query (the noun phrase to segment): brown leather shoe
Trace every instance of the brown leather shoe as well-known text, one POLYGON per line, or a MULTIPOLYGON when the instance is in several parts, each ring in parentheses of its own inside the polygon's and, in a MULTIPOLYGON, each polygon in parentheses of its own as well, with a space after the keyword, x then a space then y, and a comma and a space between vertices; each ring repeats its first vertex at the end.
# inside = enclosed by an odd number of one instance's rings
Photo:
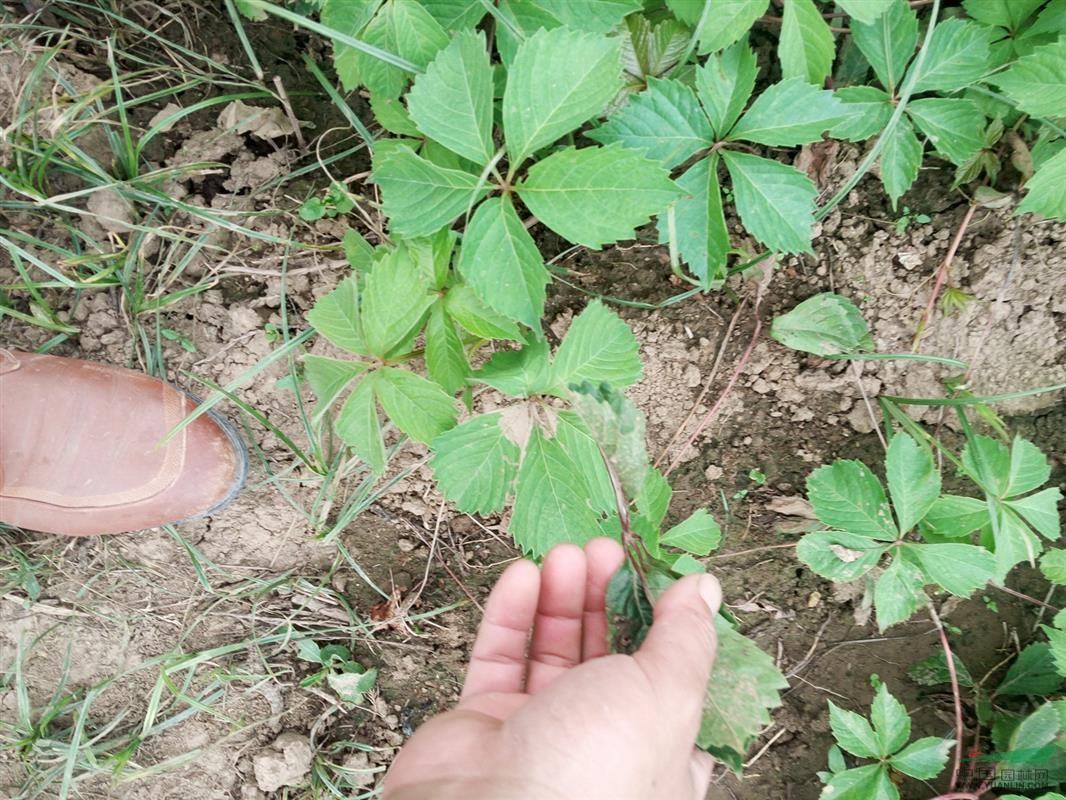
POLYGON ((159 380, 137 372, 80 360, 0 350, 0 521, 23 528, 75 536, 134 531, 214 513, 234 497, 244 482, 248 455, 238 435, 220 416, 202 415, 163 445, 162 438, 198 405, 195 400, 159 380))

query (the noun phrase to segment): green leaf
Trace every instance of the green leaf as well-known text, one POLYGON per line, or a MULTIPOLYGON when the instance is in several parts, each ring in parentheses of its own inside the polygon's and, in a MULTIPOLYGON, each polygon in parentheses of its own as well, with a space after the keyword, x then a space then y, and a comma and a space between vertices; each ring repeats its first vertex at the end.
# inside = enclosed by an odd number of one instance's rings
MULTIPOLYGON (((584 480, 588 489, 588 499, 594 512, 614 517, 614 521, 618 526, 618 534, 620 538, 620 525, 617 521, 617 504, 613 486, 598 443, 593 437, 582 417, 571 411, 563 411, 557 415, 554 438, 574 463, 584 480)), ((641 420, 638 463, 647 469, 647 457, 643 440, 643 421, 641 420)), ((629 445, 635 444, 634 440, 630 439, 629 445)), ((633 406, 633 413, 640 414, 633 406)))
POLYGON ((831 91, 823 90, 801 78, 791 78, 770 86, 760 94, 729 134, 729 139, 750 141, 770 146, 793 146, 819 141, 823 133, 847 117, 849 112, 831 91))
MULTIPOLYGON (((713 153, 707 158, 699 160, 677 180, 677 185, 688 194, 676 202, 674 212, 678 251, 689 270, 705 287, 722 278, 730 247, 729 234, 725 219, 718 177, 719 154, 713 153)), ((664 214, 657 221, 660 245, 669 243, 669 228, 664 214)))
POLYGON ((1066 192, 1061 192, 1061 187, 1066 184, 1066 149, 1063 149, 1046 161, 1025 185, 1026 193, 1015 214, 1032 213, 1050 219, 1066 220, 1066 192))
POLYGON ((880 748, 879 756, 887 756, 897 752, 910 738, 911 722, 905 706, 889 693, 886 685, 882 683, 878 688, 871 706, 870 720, 876 733, 880 748))
POLYGON ((396 426, 414 440, 426 444, 455 424, 457 414, 453 399, 436 384, 405 369, 386 367, 379 371, 380 378, 375 388, 382 406, 396 426))
POLYGON ((1008 751, 1029 750, 1039 750, 1056 741, 1062 729, 1062 725, 1059 708, 1055 702, 1046 702, 1019 723, 1010 737, 1008 747, 1008 751))
POLYGON ((503 100, 502 120, 512 171, 537 149, 553 142, 602 112, 622 86, 619 40, 559 28, 552 30, 540 30, 520 44, 509 72, 503 100))
POLYGON ((1021 58, 1005 71, 994 76, 990 81, 1004 91, 1020 110, 1035 117, 1056 118, 1066 116, 1066 38, 1060 37, 1056 42, 1039 47, 1021 58))
POLYGON ((1066 585, 1066 550, 1062 549, 1052 549, 1045 553, 1040 561, 1040 569, 1043 574, 1049 581, 1058 585, 1066 585))
POLYGON ((461 30, 465 28, 473 28, 479 23, 486 13, 485 7, 480 0, 421 0, 424 6, 446 30, 461 30))
POLYGON ((1009 473, 1005 495, 1011 497, 1034 490, 1046 483, 1051 476, 1051 469, 1047 457, 1034 443, 1016 435, 1011 445, 1009 473))
POLYGON ((833 293, 821 293, 805 300, 787 313, 774 318, 771 329, 771 336, 780 343, 793 349, 821 356, 854 352, 872 348, 868 327, 858 308, 849 300, 833 293))
POLYGON ((924 63, 913 86, 913 92, 936 91, 952 91, 963 88, 981 78, 989 68, 990 55, 988 29, 969 21, 952 18, 940 22, 933 32, 924 63))
POLYGON ((364 355, 368 354, 360 320, 358 278, 353 275, 342 280, 333 291, 318 299, 307 317, 308 322, 334 345, 353 353, 364 355))
POLYGON ((1002 27, 1012 31, 1017 29, 1045 0, 964 0, 963 5, 968 15, 979 22, 988 25, 1002 27))
POLYGON ((662 75, 677 63, 684 54, 691 38, 691 32, 683 23, 669 17, 652 22, 642 15, 634 14, 625 19, 622 31, 622 59, 625 70, 633 76, 644 78, 662 75))
POLYGON ((832 127, 829 134, 831 138, 859 142, 863 141, 880 132, 886 127, 892 114, 893 108, 889 95, 883 91, 874 87, 864 86, 843 87, 835 92, 837 97, 843 104, 845 111, 850 112, 849 116, 832 127))
POLYGON ((745 39, 734 44, 721 53, 711 55, 702 67, 696 70, 696 84, 698 95, 717 137, 724 137, 738 120, 754 88, 758 67, 754 52, 745 39))
POLYGON ((880 176, 886 191, 891 199, 894 210, 898 200, 910 187, 917 177, 921 162, 922 152, 922 144, 917 138, 910 122, 905 116, 900 118, 895 128, 886 134, 887 138, 880 157, 880 176))
MULTIPOLYGON (((946 658, 942 651, 915 664, 908 671, 909 677, 916 683, 922 686, 933 686, 951 683, 951 679, 946 658)), ((974 685, 974 681, 968 669, 959 657, 953 653, 953 658, 958 684, 962 687, 971 689, 974 685)))
POLYGON ((808 533, 797 543, 796 557, 817 574, 837 582, 855 580, 876 566, 881 557, 888 550, 888 545, 865 536, 839 531, 808 533))
MULTIPOLYGON (((619 391, 603 383, 596 385, 586 381, 580 385, 572 387, 571 401, 586 431, 613 466, 626 497, 634 497, 640 492, 646 476, 649 462, 645 441, 645 419, 632 401, 619 391)), ((611 508, 615 507, 612 490, 611 508)))
POLYGON ((582 544, 594 537, 598 529, 596 518, 587 501, 587 488, 583 478, 576 466, 555 440, 545 439, 540 429, 536 427, 531 434, 517 480, 516 493, 509 529, 517 545, 525 552, 537 557, 542 556, 555 545, 568 542, 582 544))
POLYGON ((985 117, 971 100, 957 98, 929 98, 913 100, 907 105, 907 111, 919 130, 927 136, 937 152, 956 165, 962 164, 976 152, 984 147, 983 132, 986 122, 985 117))
POLYGON ((980 434, 976 434, 968 438, 961 455, 963 470, 983 488, 996 497, 1003 497, 1007 494, 1010 472, 1010 454, 1006 446, 999 440, 980 434))
POLYGON ((996 504, 995 511, 996 516, 992 528, 992 537, 999 578, 1002 580, 1014 565, 1024 561, 1029 561, 1035 565, 1035 558, 1044 550, 1040 540, 1030 529, 1023 519, 1014 511, 1002 504, 996 504))
MULTIPOLYGON (((398 56, 422 68, 426 67, 436 54, 449 43, 447 33, 418 0, 386 0, 358 38, 381 49, 398 56)), ((345 78, 355 78, 372 92, 395 98, 402 93, 410 76, 404 71, 375 57, 360 51, 339 51, 335 57, 338 73, 347 90, 355 89, 357 84, 345 78)))
POLYGON ((372 372, 358 384, 343 405, 335 424, 336 432, 344 442, 378 474, 382 472, 386 463, 385 449, 374 394, 374 388, 378 381, 378 373, 372 372))
POLYGON ((882 764, 872 764, 848 770, 834 774, 820 795, 820 800, 899 800, 899 792, 890 777, 888 768, 882 764))
POLYGON ((374 249, 360 233, 353 228, 349 228, 345 233, 342 240, 342 244, 346 259, 351 267, 358 273, 367 273, 373 265, 374 249))
POLYGON ((792 167, 762 157, 726 150, 722 155, 732 180, 737 210, 746 228, 760 241, 773 250, 786 253, 813 252, 811 246, 814 206, 817 191, 808 177, 792 167))
POLYGON ((963 537, 990 523, 987 503, 983 500, 964 496, 944 495, 935 501, 922 521, 923 531, 928 530, 938 536, 952 538, 963 537))
POLYGON ((971 545, 955 543, 937 544, 922 544, 904 543, 900 549, 901 556, 907 558, 922 569, 931 583, 936 583, 950 593, 962 597, 967 597, 996 577, 996 559, 986 548, 971 545))
POLYGON ((662 522, 666 515, 672 495, 672 490, 667 480, 659 470, 652 468, 646 473, 644 483, 635 499, 638 510, 657 528, 662 522))
POLYGON ((445 392, 453 395, 465 385, 470 372, 470 367, 462 341, 451 318, 447 316, 441 303, 436 303, 432 309, 427 322, 425 344, 425 358, 427 371, 430 378, 444 388, 445 392))
POLYGON ((492 102, 493 78, 484 33, 467 30, 456 34, 449 45, 440 52, 415 81, 407 97, 410 116, 422 132, 459 155, 479 165, 484 165, 491 159, 494 149, 492 134, 493 112, 492 102))
POLYGON ((809 83, 821 85, 829 74, 835 55, 835 44, 832 33, 820 11, 811 0, 786 0, 784 10, 778 49, 783 78, 801 78, 809 83))
POLYGON ((632 331, 622 319, 599 300, 593 300, 572 322, 556 353, 553 370, 555 384, 561 389, 586 380, 594 383, 605 382, 615 387, 627 387, 640 380, 642 371, 638 343, 632 331))
POLYGON ((827 525, 845 531, 887 541, 894 541, 899 535, 880 481, 862 462, 851 460, 837 460, 833 464, 823 466, 813 471, 807 479, 808 498, 818 519, 827 525))
POLYGON ((448 314, 465 329, 473 335, 489 340, 496 339, 520 342, 523 338, 517 325, 512 321, 492 310, 479 299, 471 287, 464 285, 458 285, 449 289, 444 299, 445 308, 448 314))
POLYGON ((1057 691, 1063 682, 1063 677, 1058 673, 1050 646, 1043 642, 1034 642, 1025 647, 1015 660, 993 694, 995 696, 1033 696, 1044 697, 1057 691))
POLYGON ((834 737, 841 748, 852 755, 865 758, 878 758, 881 754, 881 744, 869 722, 859 714, 842 708, 829 700, 830 726, 834 737))
POLYGON ((1066 676, 1066 631, 1044 625, 1040 627, 1048 638, 1052 656, 1054 660, 1059 674, 1066 676))
POLYGON ((577 30, 595 33, 609 33, 629 14, 642 8, 641 0, 536 0, 536 5, 556 18, 562 25, 577 30))
POLYGON ((342 701, 355 704, 362 702, 363 695, 375 686, 378 673, 376 668, 361 672, 329 673, 326 678, 328 684, 342 701))
POLYGON ((518 321, 532 328, 539 328, 545 300, 545 287, 550 279, 537 246, 515 211, 510 198, 494 197, 488 199, 477 208, 466 230, 458 264, 459 271, 481 300, 499 314, 518 321))
POLYGON ((693 89, 677 81, 648 78, 648 89, 633 96, 621 110, 612 115, 603 125, 585 134, 590 138, 603 144, 618 143, 627 148, 643 152, 647 157, 669 167, 677 166, 699 151, 713 144, 713 132, 693 89))
POLYGON ((1017 512, 1030 526, 1048 539, 1055 540, 1059 538, 1061 534, 1060 518, 1058 508, 1058 503, 1062 498, 1062 494, 1058 487, 1045 489, 1029 496, 1005 501, 1005 505, 1017 512))
POLYGON ((950 752, 955 743, 951 740, 937 737, 924 737, 913 742, 889 760, 889 764, 895 769, 909 776, 923 780, 930 780, 940 774, 946 763, 950 752))
MULTIPOLYGON (((373 17, 383 0, 325 0, 321 7, 320 18, 322 24, 340 33, 357 38, 359 33, 373 17)), ((337 74, 345 88, 350 91, 355 89, 361 82, 358 72, 359 51, 347 45, 334 42, 334 64, 337 74)), ((260 12, 265 20, 267 12, 260 12)))
POLYGON ((460 510, 467 513, 486 514, 498 512, 503 509, 518 473, 520 454, 519 447, 506 436, 500 424, 502 414, 498 412, 480 415, 438 436, 432 443, 434 454, 430 463, 437 484, 446 497, 460 510))
POLYGON ((706 692, 703 717, 697 739, 698 746, 713 753, 728 750, 741 754, 745 753, 754 739, 770 721, 769 710, 780 705, 779 690, 787 688, 787 682, 775 666, 772 658, 751 641, 735 630, 721 615, 715 619, 718 641, 717 654, 706 692))
POLYGON ((902 558, 895 558, 877 579, 874 588, 874 602, 879 631, 882 632, 892 625, 908 620, 928 600, 923 590, 926 580, 920 569, 902 558))
POLYGON ((1051 0, 1033 22, 1020 34, 1019 39, 1026 40, 1036 37, 1047 36, 1057 36, 1066 31, 1066 0, 1051 0))
POLYGON ((905 0, 894 0, 887 11, 872 22, 868 23, 861 20, 853 20, 849 26, 855 43, 871 65, 880 82, 893 94, 900 82, 907 64, 914 53, 918 37, 918 27, 917 14, 905 0))
POLYGON ((485 196, 491 187, 486 185, 480 186, 478 176, 460 170, 444 168, 416 154, 408 147, 402 146, 391 151, 383 158, 375 163, 372 178, 381 188, 384 211, 390 219, 390 230, 395 234, 412 237, 429 236, 450 223, 472 204, 485 196))
POLYGON ((685 520, 672 528, 661 537, 660 544, 680 549, 698 556, 705 556, 718 548, 721 540, 721 530, 715 519, 705 509, 698 509, 685 520))
POLYGON ((412 259, 422 273, 422 279, 428 283, 430 291, 439 292, 449 281, 452 258, 458 236, 455 231, 448 228, 441 228, 434 236, 406 240, 404 243, 412 259))
POLYGON ((421 138, 422 134, 412 121, 409 114, 401 99, 388 97, 378 94, 371 93, 369 100, 372 113, 374 118, 383 128, 399 137, 406 137, 421 138))
POLYGON ((868 24, 873 22, 893 6, 894 0, 837 0, 839 6, 844 11, 854 20, 868 24))
POLYGON ((706 570, 704 565, 692 556, 687 553, 682 553, 671 563, 671 570, 676 574, 683 577, 692 574, 703 574, 706 570))
POLYGON ((542 340, 536 340, 518 350, 502 351, 496 353, 479 369, 474 374, 474 379, 491 386, 508 395, 516 397, 525 397, 535 394, 548 393, 553 387, 547 344, 542 340))
POLYGON ((523 202, 540 221, 569 241, 598 249, 604 244, 634 237, 634 228, 647 223, 652 215, 660 211, 681 195, 679 188, 660 165, 638 153, 616 144, 604 147, 568 148, 554 153, 531 167, 526 177, 516 188, 523 202))
POLYGON ((327 411, 353 379, 363 374, 370 366, 364 362, 342 360, 308 354, 303 357, 304 374, 316 397, 318 404, 314 417, 317 420, 327 411))
POLYGON ((397 248, 376 262, 365 280, 362 304, 362 323, 365 345, 369 354, 385 359, 400 346, 410 341, 420 328, 426 313, 434 300, 428 292, 429 286, 427 278, 410 257, 406 248, 397 248))
MULTIPOLYGON (((711 13, 707 15, 705 24, 699 29, 699 54, 706 55, 728 47, 742 38, 751 28, 757 19, 766 13, 770 0, 717 0, 711 13)), ((690 25, 695 26, 701 16, 702 4, 686 0, 676 0, 672 7, 681 19, 690 25), (686 3, 692 11, 683 18, 677 8, 686 3)))
POLYGON ((886 474, 888 486, 900 531, 905 533, 911 530, 926 514, 939 496, 941 481, 929 449, 921 446, 910 436, 900 433, 893 437, 886 455, 886 474))

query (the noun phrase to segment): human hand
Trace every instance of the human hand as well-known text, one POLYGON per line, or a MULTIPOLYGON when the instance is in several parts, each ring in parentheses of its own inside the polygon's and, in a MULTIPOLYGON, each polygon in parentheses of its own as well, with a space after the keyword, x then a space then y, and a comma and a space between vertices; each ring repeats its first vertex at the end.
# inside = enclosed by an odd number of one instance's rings
POLYGON ((508 566, 488 599, 459 706, 426 722, 402 749, 385 779, 383 800, 691 800, 704 798, 712 764, 711 756, 693 749, 716 645, 713 621, 721 601, 720 584, 710 575, 684 577, 669 588, 654 606, 654 621, 641 648, 632 655, 608 655, 605 595, 608 582, 623 560, 622 546, 611 539, 594 539, 583 550, 575 545, 558 546, 546 556, 542 569, 523 559, 508 566))

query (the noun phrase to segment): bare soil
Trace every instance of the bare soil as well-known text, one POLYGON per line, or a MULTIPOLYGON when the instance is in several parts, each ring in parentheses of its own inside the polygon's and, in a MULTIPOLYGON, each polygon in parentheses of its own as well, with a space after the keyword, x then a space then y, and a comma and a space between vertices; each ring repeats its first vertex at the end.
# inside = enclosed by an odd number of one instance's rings
MULTIPOLYGON (((190 711, 137 748, 117 779, 106 770, 82 772, 74 796, 89 798, 252 798, 304 796, 316 775, 346 775, 351 790, 376 787, 394 752, 425 718, 455 703, 483 598, 506 561, 516 557, 501 519, 471 519, 443 503, 415 446, 400 454, 394 470, 408 473, 329 542, 311 509, 321 484, 275 435, 231 406, 253 446, 253 471, 245 493, 217 517, 180 526, 181 541, 160 530, 119 537, 66 540, 18 531, 0 533, 0 549, 37 563, 38 597, 13 584, 0 599, 0 722, 15 723, 15 665, 33 706, 44 706, 57 688, 80 695, 99 686, 86 727, 95 731, 123 714, 114 731, 137 731, 164 666, 171 679, 159 715, 190 711), (285 632, 346 644, 363 663, 380 668, 380 681, 363 706, 350 712, 322 685, 300 687, 314 666, 299 659, 285 632), (202 654, 186 671, 177 656, 202 654), (177 696, 198 697, 199 713, 177 696)), ((868 706, 876 673, 912 710, 916 735, 947 735, 953 726, 950 695, 918 689, 905 675, 911 664, 939 650, 933 626, 921 617, 880 635, 858 606, 861 593, 824 582, 797 561, 791 548, 801 526, 804 477, 832 458, 856 457, 877 465, 882 451, 863 395, 941 396, 945 368, 913 362, 830 363, 780 347, 765 335, 772 317, 819 291, 837 290, 860 303, 881 352, 908 351, 937 269, 965 210, 948 190, 950 174, 932 169, 904 202, 932 220, 899 232, 879 186, 869 177, 823 225, 815 256, 781 261, 760 308, 753 309, 751 283, 655 310, 620 309, 640 339, 645 376, 632 394, 647 416, 651 452, 676 460, 673 518, 707 506, 724 525, 724 546, 709 559, 744 630, 778 660, 791 685, 742 778, 719 772, 710 798, 817 798, 828 744, 827 699, 856 710, 868 706), (757 314, 765 323, 736 384, 689 446, 681 447, 718 400, 752 338, 757 314)), ((947 283, 971 296, 959 312, 935 312, 921 349, 977 363, 971 387, 979 395, 1066 382, 1066 226, 980 210, 960 247, 947 283)), ((160 322, 192 344, 165 343, 167 378, 191 391, 205 392, 189 373, 226 385, 248 371, 277 346, 268 327, 287 324, 299 331, 308 308, 347 271, 337 251, 282 250, 219 233, 217 243, 233 257, 204 256, 187 277, 213 279, 214 288, 166 308, 160 322)), ((288 210, 245 222, 283 238, 336 246, 346 222, 331 219, 309 226, 291 213, 299 199, 292 184, 263 195, 252 190, 306 158, 293 138, 224 135, 206 115, 169 133, 155 157, 161 167, 211 157, 228 169, 181 186, 186 201, 225 211, 288 210)), ((575 290, 557 281, 549 304, 551 333, 559 337, 591 292, 655 304, 684 289, 672 280, 664 248, 640 242, 599 252, 579 250, 562 259, 575 290)), ((973 674, 982 675, 1032 639, 1037 609, 992 590, 983 598, 944 602, 945 621, 960 630, 952 640, 973 674)), ((54 299, 80 331, 51 352, 138 367, 141 352, 117 291, 54 299)), ((1052 455, 1057 483, 1066 485, 1066 412, 1059 392, 1014 403, 1010 424, 1052 455)), ((305 447, 295 395, 279 384, 289 370, 281 361, 242 385, 238 396, 305 447)), ((40 766, 8 746, 0 750, 0 796, 17 797, 40 766)), ((249 26, 268 55, 286 70, 304 41, 269 26, 249 26)), ((53 334, 6 318, 0 320, 0 342, 4 347, 38 348, 53 334)), ((828 192, 845 179, 861 154, 843 150, 824 177, 828 192)), ((304 102, 296 112, 313 123, 309 138, 330 127, 318 103, 304 102)), ((1016 588, 1042 598, 1047 587, 1037 573, 1023 572, 1016 588)), ((929 798, 933 788, 912 781, 902 790, 907 798, 929 798)), ((12 266, 0 256, 0 285, 19 282, 12 266)))

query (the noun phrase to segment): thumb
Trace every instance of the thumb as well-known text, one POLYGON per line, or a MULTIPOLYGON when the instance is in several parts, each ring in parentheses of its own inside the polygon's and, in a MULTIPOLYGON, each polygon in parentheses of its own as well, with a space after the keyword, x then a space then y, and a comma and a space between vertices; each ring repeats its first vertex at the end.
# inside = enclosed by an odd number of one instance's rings
POLYGON ((693 740, 698 729, 707 686, 717 647, 717 640, 714 623, 721 601, 721 587, 715 577, 705 574, 687 576, 674 583, 655 603, 653 622, 640 649, 633 656, 652 685, 656 687, 664 703, 663 713, 672 716, 683 730, 690 731, 693 740))

